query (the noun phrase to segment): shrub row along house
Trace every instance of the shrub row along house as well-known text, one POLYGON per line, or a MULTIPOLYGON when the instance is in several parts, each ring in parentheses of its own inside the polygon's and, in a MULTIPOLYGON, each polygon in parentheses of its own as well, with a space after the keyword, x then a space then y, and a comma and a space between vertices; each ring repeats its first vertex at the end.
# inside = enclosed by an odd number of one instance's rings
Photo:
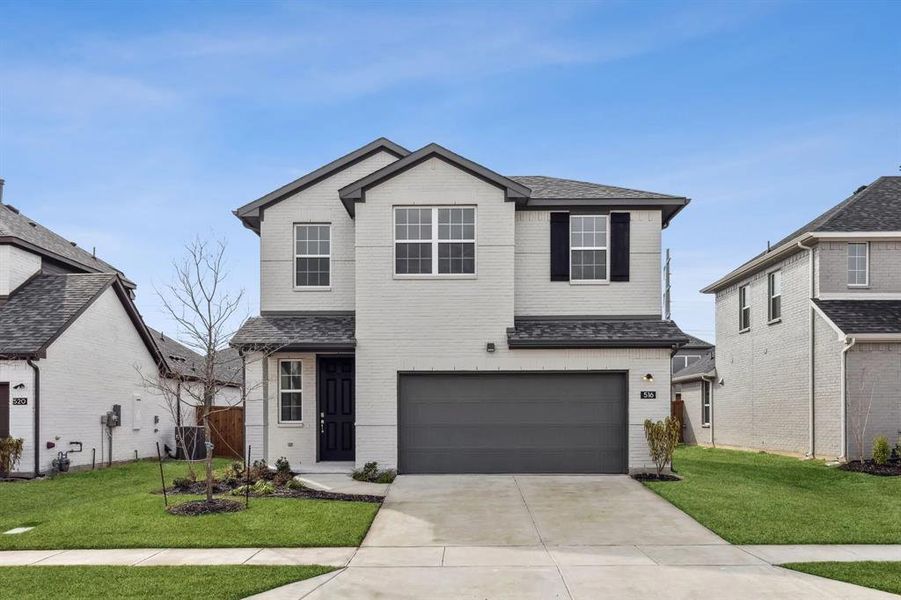
MULTIPOLYGON (((177 418, 157 390, 147 386, 144 377, 183 378, 185 368, 200 358, 189 349, 146 327, 134 303, 136 285, 117 269, 26 216, 10 205, 0 203, 0 438, 23 438, 25 451, 15 472, 38 475, 50 471, 59 452, 65 452, 73 467, 156 455, 156 442, 174 448, 174 429, 177 418)), ((223 390, 221 402, 237 402, 241 395, 235 378, 223 390)), ((186 424, 194 424, 193 416, 187 416, 186 424)))
POLYGON ((617 473, 652 468, 642 428, 643 421, 668 416, 672 354, 690 339, 661 314, 661 233, 689 200, 683 197, 542 176, 507 177, 433 143, 412 152, 383 137, 234 211, 238 218, 260 237, 261 311, 232 338, 234 347, 249 349, 269 348, 271 355, 248 362, 247 436, 255 458, 287 457, 293 465, 378 462, 404 473, 617 473))
POLYGON ((700 443, 779 451, 815 457, 848 459, 870 454, 872 440, 879 434, 896 441, 901 430, 901 177, 891 176, 878 179, 701 291, 716 295, 716 354, 675 374, 674 381, 682 386, 688 436, 700 443))

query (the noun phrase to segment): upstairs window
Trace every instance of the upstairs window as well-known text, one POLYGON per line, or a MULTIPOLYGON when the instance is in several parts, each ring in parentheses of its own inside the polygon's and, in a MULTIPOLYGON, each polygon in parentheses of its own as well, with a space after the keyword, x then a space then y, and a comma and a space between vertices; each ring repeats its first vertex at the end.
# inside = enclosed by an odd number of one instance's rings
POLYGON ((330 224, 296 224, 295 229, 295 278, 294 285, 298 288, 328 288, 330 284, 330 224))
POLYGON ((474 207, 397 207, 394 211, 395 251, 395 275, 407 276, 434 275, 441 276, 462 276, 475 274, 475 244, 476 228, 474 207))
POLYGON ((607 216, 599 215, 570 215, 570 281, 577 282, 608 282, 609 265, 607 216))
POLYGON ((868 286, 868 251, 869 247, 868 243, 848 243, 848 287, 864 287, 868 286))
POLYGON ((775 271, 768 274, 768 317, 769 321, 775 321, 781 318, 782 279, 781 271, 775 271))
POLYGON ((744 331, 750 329, 750 315, 749 292, 749 285, 745 285, 740 287, 738 291, 739 301, 739 331, 744 331))

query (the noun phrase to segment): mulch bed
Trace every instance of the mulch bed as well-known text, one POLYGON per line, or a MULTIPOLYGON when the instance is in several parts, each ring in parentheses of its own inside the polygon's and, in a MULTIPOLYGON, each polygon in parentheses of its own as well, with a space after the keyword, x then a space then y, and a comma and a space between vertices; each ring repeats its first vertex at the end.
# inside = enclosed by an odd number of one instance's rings
MULTIPOLYGON (((192 484, 186 487, 171 487, 166 489, 167 493, 173 495, 177 495, 181 494, 186 495, 206 495, 206 484, 203 480, 192 484)), ((221 482, 214 482, 213 487, 213 494, 224 494, 230 492, 234 487, 221 482)))
POLYGON ((874 462, 870 460, 864 462, 858 461, 853 461, 840 465, 840 469, 848 471, 865 473, 880 476, 901 476, 901 462, 890 462, 884 465, 878 465, 874 462))
POLYGON ((641 481, 665 481, 669 482, 674 481, 681 481, 683 478, 670 474, 665 474, 658 475, 655 473, 637 473, 632 476, 634 480, 641 481))
POLYGON ((329 500, 348 501, 378 503, 380 504, 384 501, 383 497, 374 495, 360 495, 339 493, 316 490, 308 488, 294 489, 280 488, 274 493, 269 495, 269 497, 299 498, 329 500))
POLYGON ((210 501, 204 500, 196 500, 170 506, 166 510, 172 515, 193 516, 229 512, 237 512, 245 509, 244 504, 236 501, 219 498, 215 498, 210 501))

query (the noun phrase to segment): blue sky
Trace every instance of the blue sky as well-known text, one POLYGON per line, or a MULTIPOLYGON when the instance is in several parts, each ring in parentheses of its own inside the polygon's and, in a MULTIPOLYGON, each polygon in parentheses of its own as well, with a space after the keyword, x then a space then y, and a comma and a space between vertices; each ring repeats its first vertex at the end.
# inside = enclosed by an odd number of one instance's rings
POLYGON ((542 174, 686 195, 693 201, 665 233, 664 244, 673 250, 673 316, 686 331, 713 339, 713 299, 696 291, 877 176, 897 173, 901 162, 901 3, 855 2, 681 3, 414 3, 13 2, 0 0, 0 176, 7 180, 5 201, 119 267, 139 284, 138 305, 150 324, 172 332, 153 290, 171 280, 171 262, 194 235, 228 239, 232 286, 246 288, 249 314, 258 311, 258 238, 242 227, 229 211, 383 134, 412 149, 434 140, 503 174, 542 174))

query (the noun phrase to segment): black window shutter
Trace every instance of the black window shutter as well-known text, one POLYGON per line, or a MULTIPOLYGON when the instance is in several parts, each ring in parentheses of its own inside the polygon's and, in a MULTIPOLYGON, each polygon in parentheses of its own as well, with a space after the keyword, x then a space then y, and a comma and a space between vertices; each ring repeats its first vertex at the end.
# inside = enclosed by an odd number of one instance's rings
POLYGON ((611 258, 610 262, 611 268, 610 281, 629 281, 630 243, 630 213, 620 212, 611 213, 610 219, 611 229, 611 258))
POLYGON ((551 228, 550 235, 550 277, 551 281, 569 281, 569 214, 560 212, 551 212, 550 217, 551 228))

